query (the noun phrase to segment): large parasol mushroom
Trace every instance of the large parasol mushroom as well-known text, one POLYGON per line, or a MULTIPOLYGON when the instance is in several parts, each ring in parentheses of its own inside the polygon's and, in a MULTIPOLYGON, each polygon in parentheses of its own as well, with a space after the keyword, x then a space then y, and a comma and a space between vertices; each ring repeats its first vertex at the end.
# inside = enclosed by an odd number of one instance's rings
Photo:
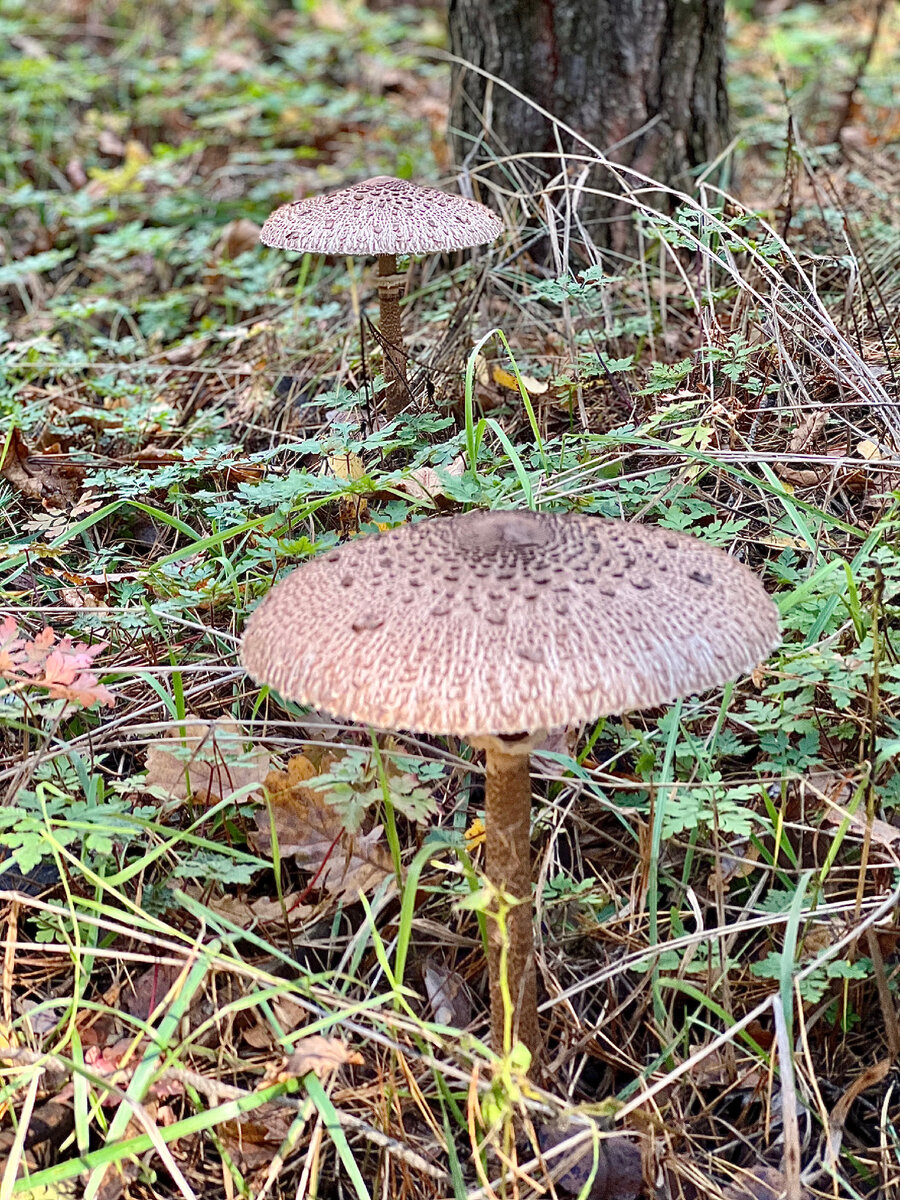
MULTIPOLYGON (((664 529, 584 516, 478 511, 446 519, 432 519, 348 543, 306 563, 276 585, 251 617, 243 640, 241 656, 251 676, 292 700, 381 728, 459 735, 486 752, 486 874, 495 888, 519 901, 509 912, 507 976, 514 1002, 514 1032, 536 1057, 540 1050, 532 928, 529 752, 546 731, 608 714, 664 704, 682 695, 705 690, 753 669, 779 642, 777 610, 759 580, 740 562, 701 540, 664 529)), ((492 1033, 497 1052, 503 1049, 505 1016, 501 983, 499 934, 494 921, 489 957, 492 1033)))

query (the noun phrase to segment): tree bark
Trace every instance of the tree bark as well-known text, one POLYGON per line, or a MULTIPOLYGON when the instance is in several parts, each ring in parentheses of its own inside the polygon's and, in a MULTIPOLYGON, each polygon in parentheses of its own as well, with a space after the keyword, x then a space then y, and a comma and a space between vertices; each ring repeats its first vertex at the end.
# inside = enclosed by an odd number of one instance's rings
MULTIPOLYGON (((449 27, 453 53, 509 83, 616 161, 670 186, 689 189, 691 170, 715 158, 728 141, 728 112, 725 79, 724 0, 490 0, 449 0, 449 27)), ((557 160, 536 158, 517 166, 516 174, 537 187, 560 172, 559 148, 551 122, 505 89, 458 65, 453 67, 451 123, 457 160, 470 166, 510 154, 554 154, 557 160)), ((625 231, 610 225, 628 214, 625 206, 588 193, 581 196, 578 213, 597 245, 616 245, 625 231)), ((609 171, 594 167, 587 182, 588 187, 621 192, 609 171)), ((584 145, 560 130, 562 148, 567 153, 589 154, 584 145)), ((494 166, 490 177, 510 187, 511 171, 494 166)))

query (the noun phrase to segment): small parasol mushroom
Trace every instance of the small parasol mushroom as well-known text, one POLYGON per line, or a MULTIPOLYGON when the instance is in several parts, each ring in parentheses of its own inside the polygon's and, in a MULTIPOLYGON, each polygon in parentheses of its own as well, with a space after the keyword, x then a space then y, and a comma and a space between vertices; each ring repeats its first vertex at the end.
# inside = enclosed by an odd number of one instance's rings
POLYGON ((405 406, 406 364, 399 303, 405 281, 397 272, 397 255, 417 255, 468 248, 495 241, 502 229, 502 221, 489 209, 477 201, 387 176, 380 176, 326 195, 314 196, 279 207, 264 223, 259 239, 267 245, 300 252, 377 256, 381 331, 386 346, 384 372, 387 389, 385 401, 388 416, 395 416, 405 406))

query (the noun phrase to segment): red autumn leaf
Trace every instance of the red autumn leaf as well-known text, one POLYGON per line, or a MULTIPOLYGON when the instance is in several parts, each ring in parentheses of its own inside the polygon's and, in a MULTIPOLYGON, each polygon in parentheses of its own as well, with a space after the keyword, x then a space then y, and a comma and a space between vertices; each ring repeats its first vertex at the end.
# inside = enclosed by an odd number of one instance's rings
POLYGON ((20 636, 17 624, 11 617, 6 617, 0 625, 0 676, 13 683, 26 683, 46 688, 51 698, 62 698, 87 707, 97 704, 111 706, 116 702, 113 694, 99 682, 93 670, 94 660, 108 644, 104 642, 91 645, 82 642, 74 643, 68 635, 57 642, 57 634, 48 625, 33 640, 20 636))

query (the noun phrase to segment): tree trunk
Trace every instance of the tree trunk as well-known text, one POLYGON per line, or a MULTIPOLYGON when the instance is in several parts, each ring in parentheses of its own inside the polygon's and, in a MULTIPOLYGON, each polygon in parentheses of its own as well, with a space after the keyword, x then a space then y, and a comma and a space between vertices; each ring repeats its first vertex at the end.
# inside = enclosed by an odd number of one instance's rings
MULTIPOLYGON (((724 57, 724 0, 450 0, 449 25, 453 53, 507 82, 570 127, 613 160, 673 187, 690 189, 690 170, 715 158, 727 142, 728 117, 724 57)), ((456 65, 453 71, 451 120, 456 158, 469 167, 511 154, 535 155, 545 151, 556 156, 492 168, 491 177, 506 186, 541 185, 560 173, 559 148, 551 122, 498 84, 492 84, 470 69, 456 65)), ((597 245, 624 245, 630 238, 620 219, 628 214, 628 207, 587 192, 581 195, 577 212, 597 245)), ((622 192, 608 170, 592 168, 586 187, 622 192)), ((583 155, 591 151, 560 130, 563 151, 583 155)), ((577 177, 579 164, 574 163, 568 175, 577 177)))

